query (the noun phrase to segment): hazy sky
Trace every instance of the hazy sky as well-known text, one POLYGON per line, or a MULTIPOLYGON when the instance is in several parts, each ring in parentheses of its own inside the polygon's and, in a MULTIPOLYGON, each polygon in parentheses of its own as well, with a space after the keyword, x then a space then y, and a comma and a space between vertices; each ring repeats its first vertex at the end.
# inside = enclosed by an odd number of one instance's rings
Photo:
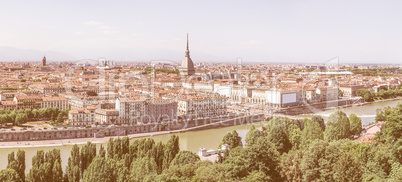
POLYGON ((402 59, 402 21, 401 1, 339 0, 335 1, 309 0, 247 1, 163 1, 71 1, 30 1, 0 1, 0 46, 39 50, 45 53, 52 51, 69 54, 77 59, 95 59, 102 57, 118 61, 164 59, 180 61, 184 56, 186 32, 190 34, 190 51, 194 62, 209 61, 235 61, 237 57, 242 57, 245 62, 324 62, 329 59, 339 56, 341 62, 374 63, 400 63, 402 59))

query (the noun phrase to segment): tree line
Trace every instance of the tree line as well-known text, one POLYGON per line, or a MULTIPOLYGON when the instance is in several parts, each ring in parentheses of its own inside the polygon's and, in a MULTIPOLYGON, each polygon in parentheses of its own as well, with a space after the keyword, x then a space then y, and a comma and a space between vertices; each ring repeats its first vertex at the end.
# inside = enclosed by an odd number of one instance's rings
POLYGON ((356 96, 359 96, 363 98, 365 102, 371 102, 375 100, 381 100, 393 98, 400 97, 402 96, 402 85, 399 85, 399 86, 395 88, 391 88, 386 90, 381 90, 377 92, 373 92, 366 89, 360 89, 356 90, 356 96))
POLYGON ((23 124, 29 121, 37 121, 41 119, 48 119, 53 123, 63 123, 63 118, 68 115, 68 109, 66 110, 61 110, 57 107, 46 107, 48 108, 34 109, 13 109, 15 110, 0 109, 0 124, 11 123, 18 125, 19 125, 23 124))
POLYGON ((13 153, 9 154, 8 167, 0 171, 0 181, 66 181, 70 182, 87 181, 173 181, 301 181, 402 181, 402 104, 399 105, 382 113, 386 120, 382 130, 378 132, 371 143, 360 143, 350 138, 361 133, 361 119, 353 114, 348 116, 341 111, 333 112, 325 123, 323 117, 315 116, 310 119, 298 120, 292 120, 282 117, 273 118, 262 128, 255 128, 253 124, 246 136, 244 145, 237 131, 227 133, 218 147, 227 144, 232 148, 218 154, 218 160, 214 162, 208 161, 201 161, 198 155, 192 151, 180 150, 178 136, 174 135, 165 143, 155 141, 151 138, 136 139, 131 144, 128 137, 110 139, 105 148, 102 144, 98 151, 95 144, 89 142, 81 148, 74 144, 64 174, 60 166, 60 151, 56 149, 45 152, 39 150, 32 160, 33 165, 28 174, 24 177, 25 163, 25 156, 22 150, 18 151, 15 158, 13 153))

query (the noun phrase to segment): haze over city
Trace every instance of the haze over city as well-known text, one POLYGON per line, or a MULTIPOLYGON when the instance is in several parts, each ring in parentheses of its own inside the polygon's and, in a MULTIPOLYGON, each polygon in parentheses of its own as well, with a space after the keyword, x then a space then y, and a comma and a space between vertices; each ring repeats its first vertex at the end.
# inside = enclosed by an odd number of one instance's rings
POLYGON ((236 62, 236 57, 242 57, 244 63, 271 63, 321 63, 338 56, 341 63, 400 63, 402 56, 401 36, 402 26, 398 24, 401 14, 399 8, 402 2, 396 1, 338 1, 334 2, 328 1, 249 1, 245 2, 237 1, 224 2, 206 1, 198 2, 178 1, 158 2, 130 1, 66 1, 62 2, 42 1, 3 1, 0 6, 0 61, 39 61, 45 54, 49 61, 69 61, 104 58, 117 61, 147 61, 164 59, 178 62, 182 60, 186 32, 189 32, 193 60, 200 62, 236 62))

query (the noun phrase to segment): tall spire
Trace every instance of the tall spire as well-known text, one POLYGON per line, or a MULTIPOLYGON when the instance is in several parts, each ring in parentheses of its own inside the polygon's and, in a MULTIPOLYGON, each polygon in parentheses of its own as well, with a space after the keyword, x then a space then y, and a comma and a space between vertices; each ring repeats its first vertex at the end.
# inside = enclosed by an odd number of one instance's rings
POLYGON ((187 46, 185 54, 185 57, 190 57, 189 54, 189 45, 188 36, 188 32, 187 35, 187 46))

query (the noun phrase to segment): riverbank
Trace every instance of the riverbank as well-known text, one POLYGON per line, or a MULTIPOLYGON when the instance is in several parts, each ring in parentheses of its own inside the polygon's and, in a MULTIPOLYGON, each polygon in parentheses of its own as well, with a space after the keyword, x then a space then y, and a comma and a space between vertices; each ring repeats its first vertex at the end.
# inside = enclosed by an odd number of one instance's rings
MULTIPOLYGON (((138 133, 125 135, 132 139, 137 138, 150 137, 169 134, 180 133, 184 132, 205 130, 215 128, 219 128, 231 126, 241 125, 245 124, 258 122, 263 121, 264 118, 262 114, 258 115, 254 115, 244 116, 227 120, 220 121, 207 124, 197 125, 199 126, 193 126, 177 130, 165 131, 148 132, 144 133, 138 133)), ((115 138, 121 136, 107 136, 100 138, 73 138, 69 139, 47 140, 21 141, 16 141, 0 142, 0 149, 5 148, 21 148, 44 147, 50 147, 65 146, 76 145, 74 144, 80 145, 89 142, 102 144, 103 143, 107 143, 110 138, 115 138)))
MULTIPOLYGON (((343 106, 333 107, 323 109, 316 113, 308 113, 296 115, 295 116, 301 117, 312 116, 317 114, 318 113, 326 113, 332 111, 334 111, 339 109, 354 108, 352 107, 366 106, 374 104, 386 102, 393 101, 397 101, 401 100, 402 102, 402 97, 399 97, 395 98, 381 100, 377 100, 372 102, 364 102, 355 104, 341 105, 343 106)), ((375 113, 374 114, 375 116, 375 113)))

